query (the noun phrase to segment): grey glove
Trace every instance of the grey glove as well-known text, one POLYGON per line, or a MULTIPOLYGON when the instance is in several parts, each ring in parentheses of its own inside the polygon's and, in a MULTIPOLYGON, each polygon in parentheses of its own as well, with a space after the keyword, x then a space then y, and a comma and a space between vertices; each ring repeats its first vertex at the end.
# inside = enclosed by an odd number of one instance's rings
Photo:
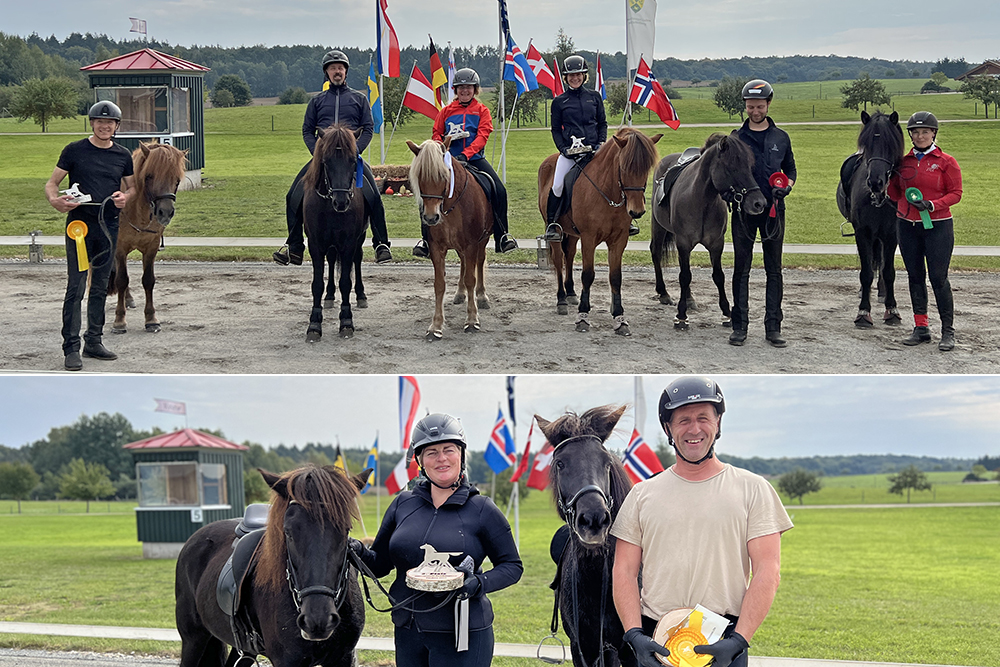
POLYGON ((934 209, 933 204, 928 200, 921 199, 913 202, 911 202, 912 206, 919 211, 933 211, 934 209))
POLYGON ((792 188, 791 186, 787 186, 782 188, 772 188, 772 195, 774 199, 783 199, 791 192, 792 188))
POLYGON ((630 645, 636 656, 638 664, 642 667, 663 667, 662 663, 655 657, 658 654, 666 657, 670 655, 670 651, 664 646, 656 642, 650 637, 642 632, 641 628, 635 627, 627 631, 624 636, 625 641, 630 645))
POLYGON ((362 558, 367 550, 367 549, 362 542, 354 538, 348 538, 348 547, 353 554, 359 558, 362 558))
POLYGON ((701 645, 695 646, 693 650, 697 653, 715 656, 713 667, 728 667, 738 655, 749 648, 748 642, 743 636, 735 631, 730 637, 722 639, 710 645, 701 645))
POLYGON ((454 157, 456 158, 454 159, 464 164, 468 164, 468 157, 463 153, 461 153, 454 157))
POLYGON ((465 574, 465 581, 458 594, 459 599, 466 599, 476 597, 480 594, 481 588, 481 582, 474 570, 474 561, 468 554, 463 560, 455 569, 465 574))

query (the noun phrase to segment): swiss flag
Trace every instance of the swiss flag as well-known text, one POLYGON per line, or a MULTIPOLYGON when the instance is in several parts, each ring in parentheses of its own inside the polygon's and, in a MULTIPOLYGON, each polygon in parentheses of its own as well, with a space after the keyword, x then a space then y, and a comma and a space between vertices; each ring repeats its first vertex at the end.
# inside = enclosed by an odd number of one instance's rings
POLYGON ((548 486, 549 480, 549 472, 554 451, 554 447, 547 441, 542 449, 535 456, 531 472, 528 479, 527 486, 539 490, 543 490, 548 486))

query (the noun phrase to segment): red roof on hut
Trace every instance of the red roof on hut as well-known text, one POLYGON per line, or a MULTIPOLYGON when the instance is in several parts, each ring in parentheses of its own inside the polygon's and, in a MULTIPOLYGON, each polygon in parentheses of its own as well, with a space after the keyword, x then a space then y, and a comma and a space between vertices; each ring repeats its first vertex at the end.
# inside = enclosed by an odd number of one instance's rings
POLYGON ((172 433, 159 435, 139 441, 124 445, 125 449, 160 449, 209 448, 247 451, 249 447, 228 441, 222 438, 189 428, 186 428, 172 433))
POLYGON ((135 52, 113 58, 81 68, 82 71, 121 71, 140 70, 144 71, 155 70, 189 71, 208 72, 210 68, 150 49, 146 48, 135 52))

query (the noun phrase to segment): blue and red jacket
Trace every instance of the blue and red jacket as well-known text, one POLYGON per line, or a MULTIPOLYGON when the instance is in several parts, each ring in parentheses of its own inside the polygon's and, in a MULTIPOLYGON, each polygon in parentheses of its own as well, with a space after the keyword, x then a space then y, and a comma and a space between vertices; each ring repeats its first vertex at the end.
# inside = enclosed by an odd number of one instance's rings
POLYGON ((893 175, 888 188, 888 195, 897 205, 897 216, 911 222, 920 222, 920 212, 912 206, 905 196, 905 190, 913 186, 919 189, 925 201, 930 201, 933 207, 929 213, 931 220, 944 220, 952 217, 950 208, 962 199, 962 179, 960 167, 955 159, 935 146, 918 161, 913 149, 904 156, 899 168, 893 175))
POLYGON ((432 136, 433 140, 442 141, 457 126, 470 133, 468 138, 453 140, 450 146, 450 152, 455 158, 460 154, 464 154, 466 158, 483 157, 485 147, 493 128, 492 117, 488 107, 475 98, 466 106, 462 105, 457 99, 441 109, 434 124, 432 136))

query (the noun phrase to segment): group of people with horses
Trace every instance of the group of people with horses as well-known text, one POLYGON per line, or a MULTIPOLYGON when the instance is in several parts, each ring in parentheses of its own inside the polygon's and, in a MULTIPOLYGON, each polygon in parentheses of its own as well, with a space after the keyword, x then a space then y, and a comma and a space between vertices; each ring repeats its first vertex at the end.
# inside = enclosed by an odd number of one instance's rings
MULTIPOLYGON (((365 618, 357 576, 361 573, 369 606, 392 615, 396 664, 401 667, 489 666, 494 652, 494 616, 488 594, 517 584, 525 570, 505 515, 468 480, 467 439, 458 418, 434 412, 415 424, 406 456, 420 470, 416 479, 393 499, 370 546, 349 536, 356 497, 372 470, 350 478, 335 466, 301 468, 280 476, 261 471, 274 493, 265 529, 251 544, 255 553, 248 564, 237 565, 232 533, 245 534, 239 519, 220 521, 201 528, 184 545, 177 564, 177 620, 182 642, 181 667, 239 664, 264 653, 276 667, 351 665, 365 618), (394 573, 386 610, 375 606, 366 583, 394 573), (427 587, 416 573, 429 561, 448 574, 448 585, 427 587), (237 567, 241 584, 224 596, 216 596, 216 580, 237 567), (249 628, 232 624, 226 616, 239 617, 249 628)), ((674 466, 632 487, 619 459, 604 445, 627 406, 603 406, 549 420, 536 416, 540 428, 554 448, 549 482, 563 526, 554 534, 550 551, 556 566, 556 601, 577 667, 599 664, 662 667, 672 650, 714 657, 716 667, 746 667, 749 644, 771 607, 779 584, 781 534, 793 527, 774 488, 762 477, 719 461, 715 451, 726 403, 720 386, 708 377, 687 376, 675 379, 662 391, 658 418, 677 456, 674 466), (719 635, 680 649, 656 628, 661 619, 691 613, 697 604, 725 619, 719 635)))

